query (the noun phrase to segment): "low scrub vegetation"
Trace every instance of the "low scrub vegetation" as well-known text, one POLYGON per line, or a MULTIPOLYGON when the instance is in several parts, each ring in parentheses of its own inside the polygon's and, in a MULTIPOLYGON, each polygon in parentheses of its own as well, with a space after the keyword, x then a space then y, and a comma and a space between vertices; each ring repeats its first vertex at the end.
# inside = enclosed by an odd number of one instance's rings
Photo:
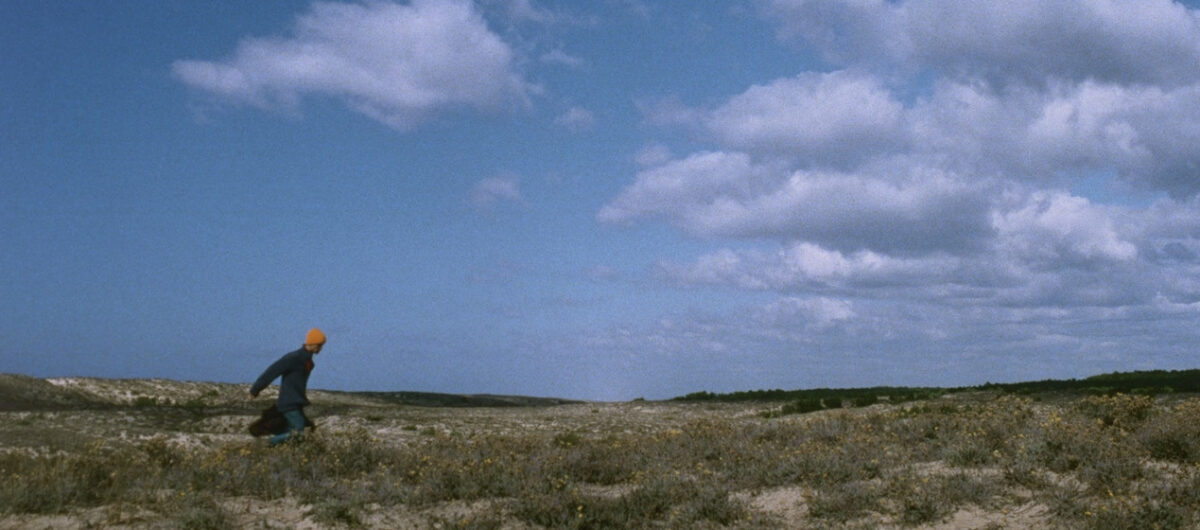
MULTIPOLYGON (((390 527, 398 523, 382 517, 392 509, 420 515, 417 527, 496 528, 514 524, 551 528, 835 528, 918 527, 943 522, 964 510, 991 515, 976 527, 1119 528, 1195 528, 1200 516, 1200 398, 1178 395, 1167 398, 1123 394, 1046 399, 1004 394, 977 394, 904 403, 840 408, 801 415, 764 417, 751 409, 707 408, 702 404, 637 404, 678 416, 678 420, 633 426, 616 417, 604 428, 580 427, 547 408, 537 429, 497 431, 463 422, 456 430, 432 429, 419 435, 409 419, 376 412, 373 420, 354 427, 322 428, 297 442, 273 449, 249 440, 190 445, 163 436, 140 440, 100 440, 79 451, 0 452, 0 513, 11 518, 105 508, 113 525, 164 524, 186 528, 224 528, 247 523, 244 506, 254 502, 294 504, 315 524, 331 527, 390 527), (755 500, 773 491, 798 491, 788 510, 766 509, 755 500), (390 424, 411 436, 399 445, 378 427, 390 424), (1037 521, 1014 522, 1005 515, 1023 506, 1037 521), (467 507, 447 513, 445 506, 467 507)), ((593 418, 609 412, 576 408, 573 413, 593 418)))

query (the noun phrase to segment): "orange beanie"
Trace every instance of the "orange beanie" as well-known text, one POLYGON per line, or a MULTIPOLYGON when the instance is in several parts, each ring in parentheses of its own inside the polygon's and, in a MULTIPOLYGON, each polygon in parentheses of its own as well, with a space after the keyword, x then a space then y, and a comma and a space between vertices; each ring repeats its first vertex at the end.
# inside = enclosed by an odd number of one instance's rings
POLYGON ((317 328, 313 328, 306 334, 305 344, 324 344, 326 340, 325 334, 317 328))

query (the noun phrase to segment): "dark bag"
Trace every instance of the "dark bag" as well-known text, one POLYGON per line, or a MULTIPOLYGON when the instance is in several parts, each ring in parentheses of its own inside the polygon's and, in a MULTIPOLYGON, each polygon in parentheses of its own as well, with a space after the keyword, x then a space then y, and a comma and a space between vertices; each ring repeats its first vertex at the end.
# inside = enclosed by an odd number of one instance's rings
MULTIPOLYGON (((249 427, 249 431, 254 437, 282 434, 288 430, 288 424, 282 412, 278 410, 277 406, 273 404, 269 407, 264 409, 259 419, 253 422, 249 427)), ((316 429, 315 424, 304 414, 303 409, 300 409, 301 414, 305 416, 305 429, 316 429)))

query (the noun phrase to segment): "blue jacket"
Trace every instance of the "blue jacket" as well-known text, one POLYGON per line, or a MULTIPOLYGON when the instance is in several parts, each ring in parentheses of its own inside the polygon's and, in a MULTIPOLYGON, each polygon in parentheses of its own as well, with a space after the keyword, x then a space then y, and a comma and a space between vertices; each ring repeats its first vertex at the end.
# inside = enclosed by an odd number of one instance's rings
POLYGON ((309 404, 306 395, 306 389, 309 376, 315 365, 312 360, 313 354, 303 347, 295 351, 286 354, 267 368, 251 387, 250 394, 256 396, 276 379, 281 376, 280 390, 276 407, 282 412, 301 408, 309 404))

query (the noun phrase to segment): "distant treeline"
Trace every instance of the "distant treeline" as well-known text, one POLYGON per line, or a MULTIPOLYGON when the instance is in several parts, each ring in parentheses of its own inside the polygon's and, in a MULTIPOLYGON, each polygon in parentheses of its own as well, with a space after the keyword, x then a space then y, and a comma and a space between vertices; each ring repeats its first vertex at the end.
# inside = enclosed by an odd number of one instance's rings
POLYGON ((871 387, 869 388, 847 388, 835 389, 827 388, 796 390, 755 390, 720 394, 703 391, 672 399, 676 401, 711 402, 734 402, 757 401, 771 402, 790 401, 823 401, 827 403, 849 401, 858 407, 883 401, 898 402, 934 398, 951 391, 951 389, 915 387, 871 387))
POLYGON ((1152 371, 1118 372, 1093 376, 1084 379, 1052 380, 1003 384, 988 383, 984 385, 967 389, 995 390, 1023 394, 1053 392, 1068 392, 1105 395, 1118 393, 1151 395, 1178 392, 1200 392, 1200 370, 1180 370, 1176 371, 1154 370, 1152 371))
POLYGON ((824 403, 824 409, 839 406, 862 406, 884 401, 892 403, 937 397, 946 394, 966 391, 993 390, 1020 394, 1055 392, 1098 394, 1133 393, 1150 395, 1177 392, 1200 392, 1200 370, 1183 370, 1177 371, 1156 370, 1152 371, 1119 372, 1094 376, 1083 379, 1049 380, 1015 383, 988 383, 979 386, 942 388, 936 387, 886 387, 786 390, 758 390, 727 393, 697 392, 674 398, 673 401, 697 402, 743 402, 747 401, 824 403))
POLYGON ((339 394, 358 397, 389 404, 431 407, 478 407, 493 408, 516 407, 537 407, 583 403, 581 401, 553 398, 481 394, 469 395, 406 391, 357 391, 351 392, 325 391, 332 394, 339 394))

